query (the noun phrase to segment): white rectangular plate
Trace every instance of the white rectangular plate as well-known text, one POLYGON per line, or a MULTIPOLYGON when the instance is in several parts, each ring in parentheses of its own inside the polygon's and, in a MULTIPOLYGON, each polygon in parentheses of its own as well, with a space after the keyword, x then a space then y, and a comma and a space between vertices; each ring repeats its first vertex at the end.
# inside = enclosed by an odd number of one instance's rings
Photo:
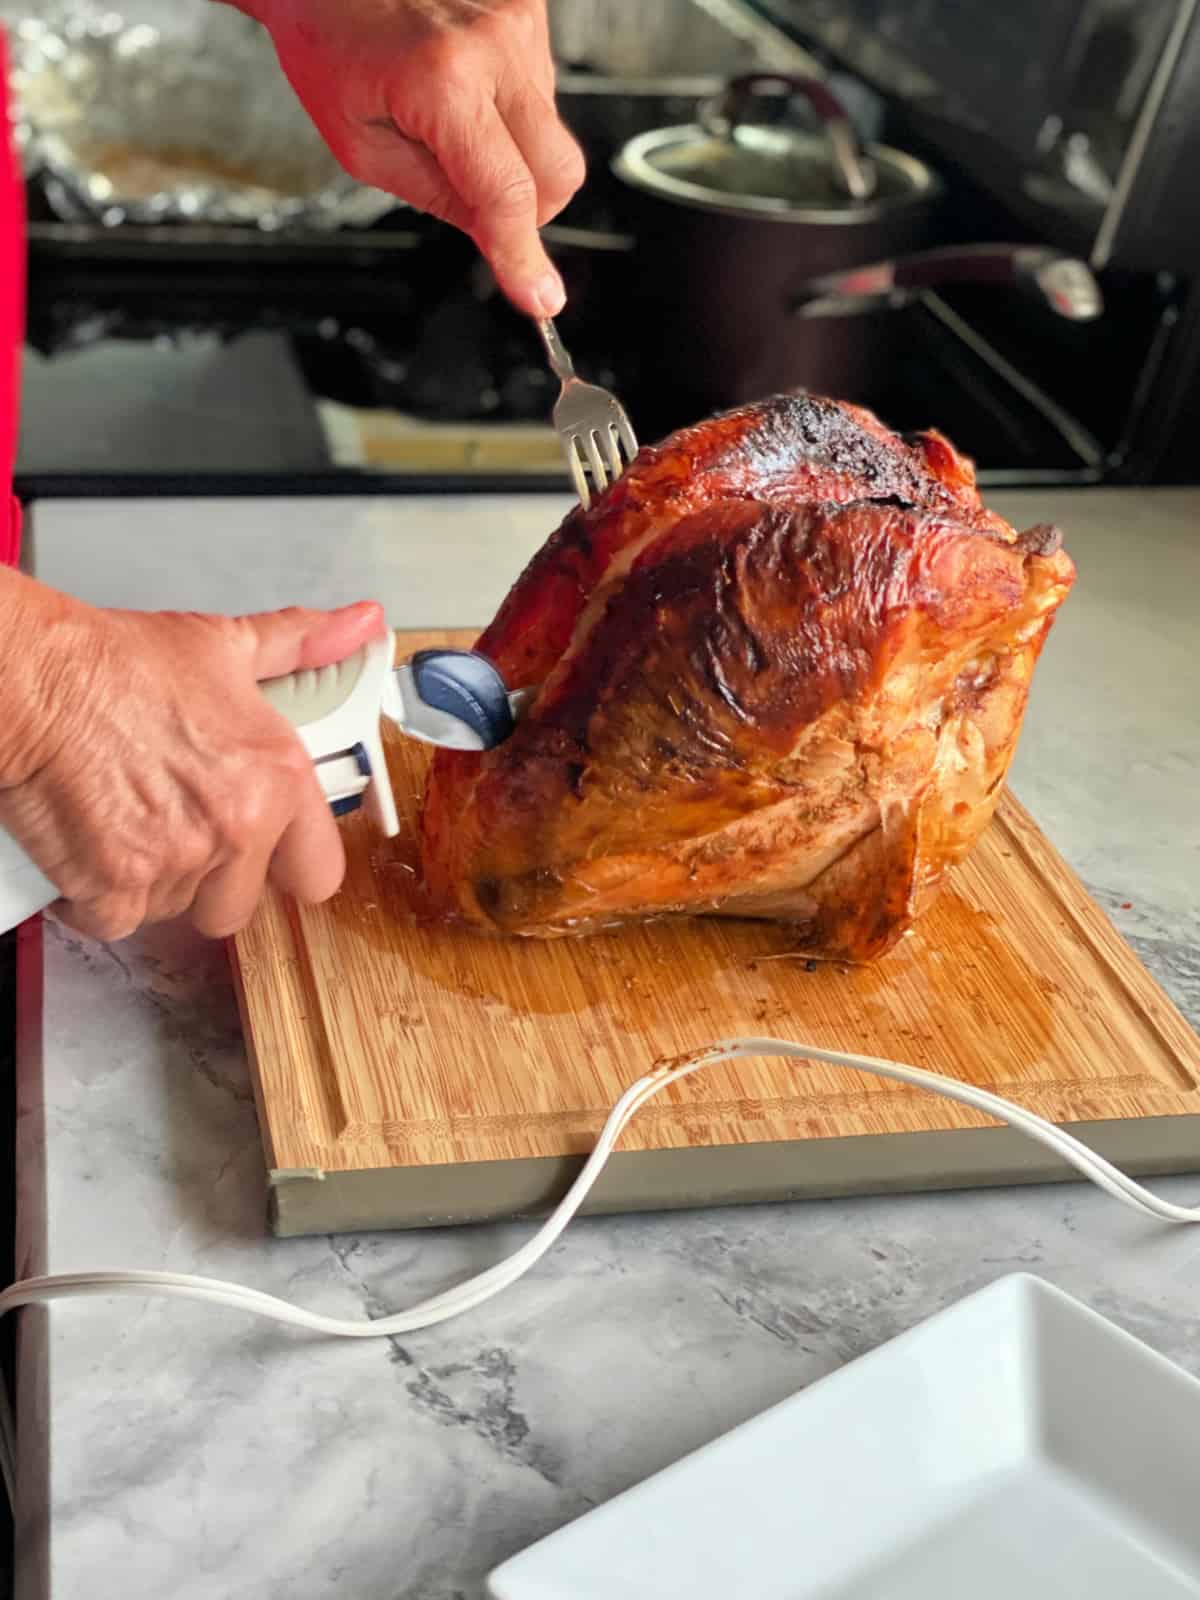
POLYGON ((1200 1600, 1200 1382, 1036 1277, 1008 1277, 790 1399, 533 1547, 493 1573, 488 1593, 496 1600, 848 1600, 1200 1600))

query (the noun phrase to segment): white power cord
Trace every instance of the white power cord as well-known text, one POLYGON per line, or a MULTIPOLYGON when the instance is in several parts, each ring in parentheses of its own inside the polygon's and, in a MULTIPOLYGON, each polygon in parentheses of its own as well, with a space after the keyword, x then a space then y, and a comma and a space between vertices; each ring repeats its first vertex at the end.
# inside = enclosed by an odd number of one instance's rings
MULTIPOLYGON (((987 1091, 929 1071, 886 1060, 764 1037, 720 1041, 681 1061, 663 1064, 630 1086, 612 1108, 593 1149, 569 1191, 537 1233, 514 1254, 472 1278, 393 1315, 366 1321, 340 1319, 311 1312, 264 1292, 215 1279, 157 1271, 108 1271, 54 1275, 21 1280, 0 1293, 0 1316, 23 1305, 69 1297, 128 1294, 175 1297, 211 1302, 330 1337, 379 1338, 421 1331, 478 1306, 522 1277, 549 1251, 581 1207, 628 1123, 642 1106, 669 1085, 701 1069, 736 1058, 784 1057, 850 1068, 919 1088, 972 1108, 1020 1130, 1052 1150, 1108 1194, 1153 1219, 1174 1224, 1200 1223, 1200 1208, 1181 1207, 1154 1195, 1070 1134, 1041 1117, 987 1091)), ((11 1504, 16 1505, 15 1438, 7 1395, 0 1404, 0 1467, 11 1504)))

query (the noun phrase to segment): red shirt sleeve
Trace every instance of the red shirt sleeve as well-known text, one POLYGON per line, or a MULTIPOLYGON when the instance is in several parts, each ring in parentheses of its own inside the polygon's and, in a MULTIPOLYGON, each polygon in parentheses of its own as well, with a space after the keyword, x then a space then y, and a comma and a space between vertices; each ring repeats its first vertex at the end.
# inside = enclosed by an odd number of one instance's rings
POLYGON ((24 191, 15 150, 7 104, 8 65, 4 34, 0 29, 0 562, 10 565, 17 561, 20 532, 20 508, 10 492, 16 452, 21 351, 23 339, 25 283, 24 217, 24 191))

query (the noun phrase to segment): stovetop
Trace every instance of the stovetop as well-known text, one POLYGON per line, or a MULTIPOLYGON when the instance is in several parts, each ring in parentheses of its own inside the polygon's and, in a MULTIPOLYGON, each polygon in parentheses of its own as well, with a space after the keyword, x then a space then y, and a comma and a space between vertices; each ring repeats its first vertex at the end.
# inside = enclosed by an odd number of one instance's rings
MULTIPOLYGON (((28 494, 275 490, 340 492, 469 487, 560 488, 567 482, 548 417, 556 392, 533 328, 506 304, 465 238, 404 210, 349 240, 271 240, 227 230, 114 230, 112 236, 55 222, 34 195, 20 488, 28 494)), ((989 480, 1017 483, 1079 477, 1081 455, 1059 428, 1002 381, 921 305, 892 313, 901 334, 872 403, 893 427, 947 426, 989 480)), ((676 412, 669 372, 643 355, 655 309, 639 291, 636 257, 624 251, 573 246, 570 239, 620 229, 610 189, 597 184, 563 217, 568 244, 557 252, 570 297, 559 326, 582 374, 618 390, 644 440, 696 419, 676 412)))

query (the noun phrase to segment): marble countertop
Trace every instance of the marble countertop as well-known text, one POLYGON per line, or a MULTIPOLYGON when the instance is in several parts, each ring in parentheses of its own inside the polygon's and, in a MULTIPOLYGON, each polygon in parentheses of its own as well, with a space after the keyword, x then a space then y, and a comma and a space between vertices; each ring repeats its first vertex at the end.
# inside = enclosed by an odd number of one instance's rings
MULTIPOLYGON (((183 1600, 476 1600, 497 1561, 767 1406, 1003 1274, 1028 1269, 1067 1289, 1199 1375, 1200 1231, 1164 1232, 1082 1185, 586 1220, 521 1285, 470 1316, 406 1339, 329 1343, 210 1307, 142 1300, 71 1302, 24 1315, 21 1340, 23 1523, 21 1600, 74 1600, 105 1593, 183 1600)), ((272 1241, 264 1235, 264 1171, 239 1026, 223 952, 173 927, 106 949, 48 927, 23 948, 24 1026, 20 1043, 21 1272, 153 1267, 233 1278, 343 1318, 392 1312, 511 1251, 527 1227, 272 1241)), ((1081 575, 1043 659, 1013 777, 1015 788, 1185 1013, 1200 1024, 1200 714, 1196 662, 1200 570, 1200 491, 1093 491, 995 495, 995 504, 1018 522, 1060 521, 1081 575)), ((557 499, 53 503, 34 509, 32 555, 38 576, 99 603, 234 610, 378 596, 397 625, 471 625, 483 619, 561 510, 557 499)), ((1160 1184, 1161 1190, 1195 1201, 1199 1179, 1160 1184)))

